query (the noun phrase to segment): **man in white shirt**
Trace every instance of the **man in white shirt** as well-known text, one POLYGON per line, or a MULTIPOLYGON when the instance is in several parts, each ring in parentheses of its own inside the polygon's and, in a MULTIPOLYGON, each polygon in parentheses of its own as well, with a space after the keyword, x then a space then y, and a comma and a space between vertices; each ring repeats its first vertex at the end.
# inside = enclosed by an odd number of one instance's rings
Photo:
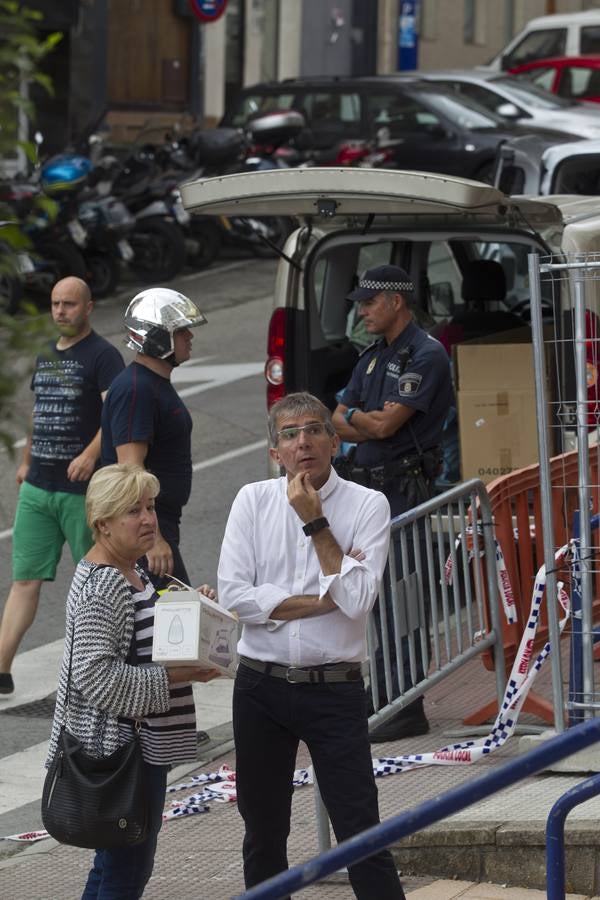
MULTIPOLYGON (((245 881, 248 888, 287 868, 287 838, 290 828, 292 781, 300 739, 308 745, 323 798, 339 843, 380 822, 368 733, 367 704, 361 665, 367 656, 366 621, 375 600, 389 549, 390 509, 384 494, 338 478, 330 463, 339 446, 329 411, 318 399, 307 393, 290 394, 272 407, 269 418, 271 457, 287 472, 285 477, 245 485, 234 500, 224 537, 218 571, 220 604, 237 613, 244 626, 239 644, 240 661, 233 696, 233 719, 236 748, 236 779, 238 804, 246 829, 243 847, 245 881)), ((349 868, 349 876, 355 895, 362 900, 395 900, 405 897, 390 852, 383 851, 349 868)))

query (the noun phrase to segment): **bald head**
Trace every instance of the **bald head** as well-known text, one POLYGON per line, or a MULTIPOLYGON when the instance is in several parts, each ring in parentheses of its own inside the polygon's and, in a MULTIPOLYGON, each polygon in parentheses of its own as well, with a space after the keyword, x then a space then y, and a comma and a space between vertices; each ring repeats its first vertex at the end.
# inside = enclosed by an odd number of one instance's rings
POLYGON ((68 276, 58 281, 53 288, 51 295, 51 306, 52 318, 60 333, 58 347, 63 348, 67 347, 87 336, 91 330, 89 319, 93 306, 90 289, 82 279, 74 276, 68 276))
POLYGON ((51 294, 51 299, 54 299, 55 294, 61 296, 69 295, 88 304, 92 300, 90 288, 84 280, 76 276, 68 276, 61 279, 55 284, 51 294))

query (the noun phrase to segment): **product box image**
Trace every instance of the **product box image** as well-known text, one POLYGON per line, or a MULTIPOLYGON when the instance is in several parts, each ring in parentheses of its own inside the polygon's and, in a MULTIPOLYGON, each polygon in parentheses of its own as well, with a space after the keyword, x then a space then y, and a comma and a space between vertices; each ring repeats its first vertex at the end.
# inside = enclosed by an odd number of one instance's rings
POLYGON ((235 616, 195 590, 165 592, 156 602, 155 609, 152 660, 166 666, 199 665, 217 668, 223 675, 234 678, 237 666, 238 621, 235 616))

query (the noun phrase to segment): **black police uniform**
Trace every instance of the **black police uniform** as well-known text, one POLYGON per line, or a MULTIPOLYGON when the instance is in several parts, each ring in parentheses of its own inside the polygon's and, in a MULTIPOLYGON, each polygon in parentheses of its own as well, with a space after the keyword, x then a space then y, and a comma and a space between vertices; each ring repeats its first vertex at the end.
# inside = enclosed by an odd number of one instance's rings
MULTIPOLYGON (((413 408, 415 412, 404 426, 388 438, 359 442, 351 459, 346 460, 346 476, 383 492, 390 502, 392 518, 404 512, 431 496, 433 484, 440 467, 442 430, 450 407, 454 401, 449 359, 443 346, 425 332, 412 321, 389 346, 383 338, 364 350, 343 393, 341 402, 349 408, 354 407, 365 412, 382 410, 387 400, 413 408)), ((385 680, 382 651, 378 651, 376 658, 380 703, 385 704, 385 680)), ((407 652, 404 669, 405 687, 412 685, 407 652)), ((399 541, 395 545, 396 567, 399 576, 402 571, 399 541)), ((423 677, 423 668, 417 646, 418 678, 423 677)), ((391 630, 393 621, 390 609, 387 619, 391 630)), ((400 689, 394 674, 394 693, 400 689)), ((389 637, 393 643, 393 629, 389 637)))

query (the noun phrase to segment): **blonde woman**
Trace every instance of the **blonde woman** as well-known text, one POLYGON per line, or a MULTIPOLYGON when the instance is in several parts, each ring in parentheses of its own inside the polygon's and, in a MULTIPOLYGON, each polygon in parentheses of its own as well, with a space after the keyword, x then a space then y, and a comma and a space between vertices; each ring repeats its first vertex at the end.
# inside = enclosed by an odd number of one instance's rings
POLYGON ((54 721, 46 766, 52 759, 64 715, 70 651, 73 647, 66 728, 81 741, 86 752, 97 757, 107 756, 133 737, 134 721, 140 720, 142 748, 152 799, 151 820, 148 838, 139 845, 117 850, 97 850, 81 900, 131 900, 141 897, 152 872, 157 839, 162 820, 167 774, 171 766, 196 757, 196 724, 191 681, 208 681, 218 676, 217 670, 195 667, 166 668, 151 662, 155 589, 137 562, 152 546, 158 529, 154 503, 159 490, 158 479, 139 465, 117 463, 98 470, 90 480, 86 496, 86 515, 95 543, 76 568, 67 603, 65 650, 62 664, 54 721))

